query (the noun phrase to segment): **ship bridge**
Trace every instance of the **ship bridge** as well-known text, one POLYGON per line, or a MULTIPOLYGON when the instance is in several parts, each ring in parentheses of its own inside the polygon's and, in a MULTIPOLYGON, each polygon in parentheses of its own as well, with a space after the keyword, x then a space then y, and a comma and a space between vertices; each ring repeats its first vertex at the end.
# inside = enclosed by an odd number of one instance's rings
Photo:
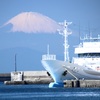
POLYGON ((75 54, 89 53, 100 53, 100 42, 83 42, 83 45, 81 42, 78 47, 75 48, 75 54))
MULTIPOLYGON (((96 54, 100 53, 100 36, 99 34, 97 38, 88 37, 87 35, 82 39, 81 37, 81 40, 83 40, 83 43, 81 43, 75 48, 75 52, 73 53, 77 54, 81 54, 92 53, 98 53, 96 54)), ((99 56, 100 56, 100 55, 99 54, 99 56)))
POLYGON ((73 61, 71 62, 78 63, 80 65, 86 64, 95 65, 95 64, 98 65, 99 64, 100 66, 100 36, 97 37, 99 38, 87 38, 87 37, 83 39, 83 43, 80 43, 76 48, 75 46, 75 50, 74 53, 78 55, 78 57, 73 57, 73 61), (90 64, 91 63, 93 64, 90 64))

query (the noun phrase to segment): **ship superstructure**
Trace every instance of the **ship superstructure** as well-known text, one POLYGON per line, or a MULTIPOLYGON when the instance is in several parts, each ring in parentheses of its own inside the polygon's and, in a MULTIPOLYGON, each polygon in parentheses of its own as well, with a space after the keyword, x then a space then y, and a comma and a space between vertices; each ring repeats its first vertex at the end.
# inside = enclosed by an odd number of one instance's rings
MULTIPOLYGON (((100 72, 100 36, 99 34, 97 38, 88 37, 87 35, 82 39, 80 39, 84 42, 82 43, 81 43, 76 47, 75 48, 75 52, 73 53, 77 54, 77 57, 73 57, 73 62, 71 63, 78 64, 80 66, 82 66, 87 67, 96 71, 100 72)), ((91 74, 93 74, 92 72, 91 74)))

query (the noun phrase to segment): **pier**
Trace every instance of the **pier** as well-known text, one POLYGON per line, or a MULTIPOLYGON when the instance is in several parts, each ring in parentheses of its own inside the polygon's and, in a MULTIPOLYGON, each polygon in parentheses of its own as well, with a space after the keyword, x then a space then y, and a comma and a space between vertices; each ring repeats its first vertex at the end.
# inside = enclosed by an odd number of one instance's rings
POLYGON ((17 72, 11 72, 11 80, 7 81, 4 81, 4 84, 7 85, 14 85, 27 84, 50 84, 48 83, 53 82, 53 80, 49 74, 48 75, 47 71, 26 71, 22 72, 21 71, 17 72))
MULTIPOLYGON (((4 74, 0 74, 0 78, 1 78, 5 85, 17 85, 32 84, 51 84, 49 83, 53 82, 53 80, 51 76, 49 75, 47 71, 27 71, 21 72, 22 71, 18 72, 11 72, 11 75, 10 73, 4 74)), ((81 80, 65 80, 64 83, 64 87, 67 88, 78 88, 76 87, 84 88, 88 88, 99 87, 100 89, 100 80, 83 80, 79 79, 81 80)))
POLYGON ((66 88, 70 88, 70 87, 74 88, 78 87, 83 88, 88 88, 99 87, 100 89, 100 80, 67 80, 65 81, 64 82, 64 87, 66 88))
POLYGON ((9 73, 0 73, 0 82, 9 81, 11 80, 11 74, 9 73))

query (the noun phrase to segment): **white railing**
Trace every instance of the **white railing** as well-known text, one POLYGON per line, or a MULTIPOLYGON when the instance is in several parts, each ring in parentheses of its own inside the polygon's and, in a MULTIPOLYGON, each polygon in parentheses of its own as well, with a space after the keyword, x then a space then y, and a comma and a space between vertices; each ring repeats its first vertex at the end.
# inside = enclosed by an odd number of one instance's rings
POLYGON ((42 60, 56 60, 56 55, 51 55, 45 54, 47 55, 42 55, 42 60))

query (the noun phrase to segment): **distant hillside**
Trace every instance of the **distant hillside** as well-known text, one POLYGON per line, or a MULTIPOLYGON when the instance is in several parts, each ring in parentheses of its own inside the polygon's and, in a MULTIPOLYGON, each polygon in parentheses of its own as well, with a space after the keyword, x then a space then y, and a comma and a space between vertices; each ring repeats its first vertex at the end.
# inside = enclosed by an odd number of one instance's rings
POLYGON ((15 61, 15 53, 17 56, 16 55, 17 61, 16 59, 17 66, 17 70, 23 70, 21 71, 30 70, 44 70, 44 69, 41 64, 41 60, 42 54, 41 52, 37 51, 27 48, 10 48, 12 49, 8 49, 0 50, 0 73, 5 72, 9 72, 14 71, 15 61))

